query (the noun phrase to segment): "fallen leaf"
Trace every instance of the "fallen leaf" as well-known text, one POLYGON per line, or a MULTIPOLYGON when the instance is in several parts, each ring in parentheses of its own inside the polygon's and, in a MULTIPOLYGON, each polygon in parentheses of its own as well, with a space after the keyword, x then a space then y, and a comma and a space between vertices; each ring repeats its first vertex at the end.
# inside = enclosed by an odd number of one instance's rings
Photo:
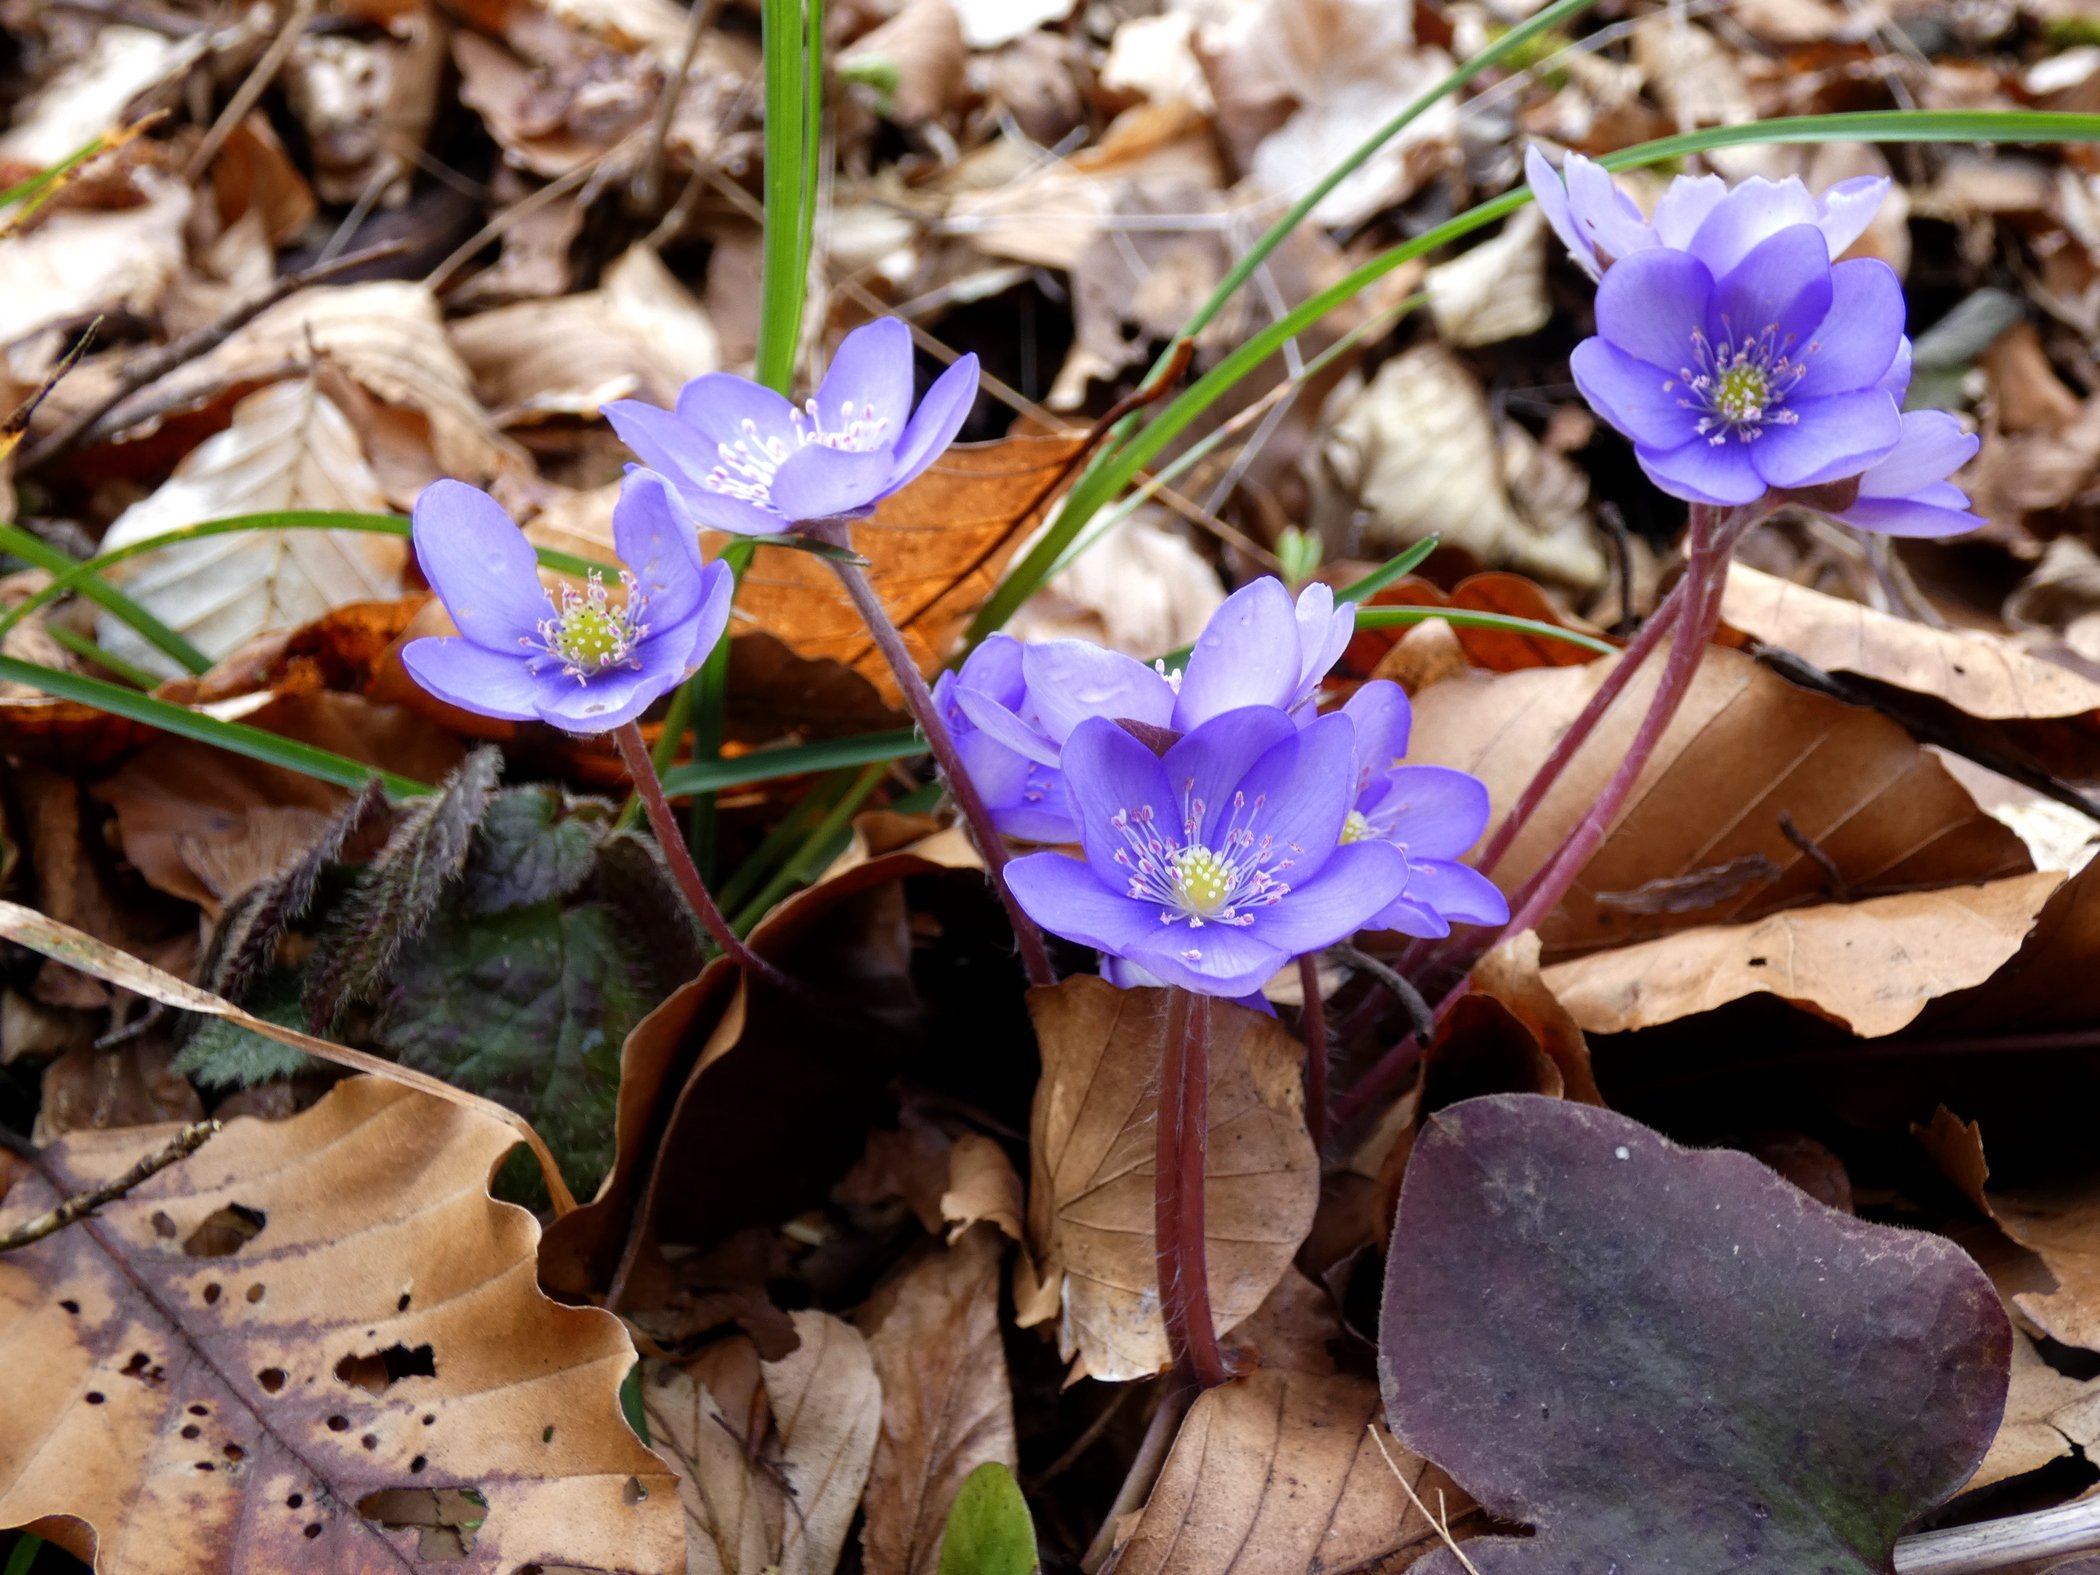
POLYGON ((2016 1332, 2012 1345, 2011 1375, 2003 1420, 1985 1458, 1964 1488, 1972 1491, 2046 1466, 2059 1459, 2100 1446, 2100 1378, 2078 1378, 2059 1371, 2045 1360, 2026 1333, 2016 1332))
MULTIPOLYGON (((7 236, 0 248, 0 344, 11 344, 60 321, 120 309, 147 318, 184 263, 183 231, 193 205, 190 193, 172 179, 144 172, 137 177, 148 200, 138 207, 105 211, 83 210, 53 213, 28 234, 7 236)), ((54 345, 49 359, 55 361, 59 346, 54 345)))
POLYGON ((194 62, 207 49, 209 36, 200 32, 184 40, 153 29, 111 23, 94 29, 88 47, 11 108, 11 124, 0 135, 0 161, 40 169, 55 166, 125 120, 125 110, 141 95, 194 62))
MULTIPOLYGON (((372 1079, 353 1080, 286 1122, 234 1121, 202 1150, 81 1224, 0 1260, 0 1345, 11 1373, 11 1411, 24 1424, 0 1458, 0 1526, 27 1526, 103 1567, 207 1571, 245 1567, 400 1570, 414 1545, 370 1519, 372 1497, 396 1489, 472 1489, 487 1505, 460 1571, 510 1569, 527 1562, 657 1572, 680 1570, 683 1533, 671 1475, 625 1428, 616 1394, 634 1350, 616 1318, 551 1302, 533 1284, 537 1227, 524 1211, 490 1200, 485 1181, 516 1135, 492 1118, 372 1079), (244 1228, 214 1241, 207 1232, 222 1216, 244 1228)), ((0 1223, 23 1220, 72 1191, 117 1176, 169 1137, 160 1126, 74 1137, 39 1156, 37 1175, 18 1180, 0 1208, 0 1223)))
MULTIPOLYGON (((1083 974, 1029 996, 1044 1064, 1030 1131, 1029 1252, 1016 1298, 1023 1327, 1057 1316, 1060 1352, 1079 1375, 1117 1382, 1149 1376, 1166 1366, 1167 1346, 1158 1308, 1154 1239, 1154 1116, 1167 992, 1149 989, 1123 990, 1083 974)), ((1254 1313, 1282 1276, 1311 1227, 1318 1198, 1318 1161, 1303 1121, 1302 1048, 1277 1021, 1225 1003, 1214 1005, 1210 1066, 1206 1248, 1213 1316, 1221 1336, 1254 1313)))
POLYGON ((170 1065, 171 1056, 164 1042, 134 1038, 107 1050, 85 1045, 69 1049, 44 1069, 40 1084, 40 1102, 33 1137, 45 1145, 73 1132, 133 1128, 147 1124, 198 1121, 206 1113, 192 1085, 170 1065))
MULTIPOLYGON (((408 555, 407 543, 393 537, 350 531, 260 530, 171 544, 113 572, 134 599, 216 660, 260 633, 303 626, 341 604, 398 596, 408 555)), ((163 486, 120 516, 103 539, 104 551, 141 543, 188 525, 237 515, 292 510, 387 513, 388 500, 346 416, 312 381, 279 382, 248 396, 234 408, 232 426, 193 449, 163 486)), ((122 620, 106 612, 98 616, 97 637, 110 651, 165 677, 184 670, 122 620)))
MULTIPOLYGON (((1389 1419, 1402 1442, 1443 1465, 1498 1519, 1534 1527, 1531 1536, 1474 1538, 1464 1551, 1481 1575, 1564 1569, 1790 1569, 1886 1575, 1899 1531, 1959 1488, 1985 1454, 2003 1407, 2011 1331, 1995 1292, 1978 1267, 1945 1239, 1858 1221, 1825 1208, 1745 1154, 1683 1149, 1636 1122, 1599 1108, 1525 1095, 1499 1095, 1449 1107, 1430 1120, 1409 1164, 1388 1262, 1379 1365, 1389 1419)), ((1427 1575, 1458 1571, 1458 1559, 1437 1551, 1419 1567, 1427 1575)))
POLYGON ((1058 638, 1084 639, 1146 660, 1193 644, 1225 595, 1214 567, 1182 536, 1140 515, 1124 522, 1052 578, 1009 619, 1004 630, 1026 643, 1058 638))
POLYGON ((988 1461, 1014 1468, 1017 1458, 1010 1386, 999 1325, 1001 1239, 993 1229, 970 1229, 950 1247, 928 1250, 885 1281, 858 1316, 882 1391, 882 1427, 867 1481, 861 1542, 864 1568, 872 1575, 938 1575, 942 1534, 965 1478, 988 1461))
MULTIPOLYGON (((1711 648, 1615 826, 1541 933, 1549 961, 1714 922, 1748 923, 1826 892, 1828 877, 1780 828, 1782 813, 1832 861, 1853 897, 1979 881, 2028 872, 2026 853, 2015 834, 1981 811, 1930 754, 1888 718, 1797 688, 1738 653, 1711 648), (1769 858, 1781 876, 1701 914, 1627 913, 1599 905, 1596 894, 1630 892, 1648 882, 1721 866, 1752 853, 1769 858)), ((1572 668, 1535 670, 1441 682, 1415 696, 1410 755, 1471 771, 1485 780, 1500 820, 1558 737, 1609 671, 1609 660, 1572 668)), ((1635 677, 1492 873, 1505 890, 1514 890, 1559 846, 1619 760, 1660 675, 1657 663, 1635 677)))
POLYGON ((2040 871, 1984 883, 1789 909, 1745 924, 1703 926, 1577 958, 1546 970, 1545 983, 1589 1033, 1625 1033, 1693 1015, 1758 992, 1774 995, 1870 1038, 1892 1034, 1913 1022, 1930 1001, 1982 983, 2017 954, 2063 876, 2040 871))
POLYGON ((1455 347, 1474 347, 1535 333, 1550 321, 1551 309, 1546 290, 1546 223, 1536 205, 1528 205, 1513 214, 1494 238, 1428 270, 1424 279, 1430 313, 1442 340, 1455 347))
POLYGON ((1116 1555, 1116 1575, 1305 1575, 1309 1572, 1401 1568, 1440 1539, 1403 1488, 1399 1472, 1418 1498, 1462 1526, 1471 1506, 1442 1472, 1392 1442, 1380 1424, 1377 1386, 1363 1377, 1263 1370, 1202 1393, 1188 1413, 1137 1524, 1116 1555))

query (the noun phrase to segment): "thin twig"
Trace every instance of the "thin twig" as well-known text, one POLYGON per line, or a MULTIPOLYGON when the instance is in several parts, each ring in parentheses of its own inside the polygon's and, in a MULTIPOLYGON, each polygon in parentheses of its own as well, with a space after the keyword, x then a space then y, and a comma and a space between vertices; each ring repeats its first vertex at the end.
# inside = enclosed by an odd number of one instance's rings
POLYGON ((636 186, 636 202, 643 212, 653 211, 660 197, 668 136, 678 105, 683 99, 703 35, 721 9, 721 0, 692 0, 678 65, 664 86, 650 130, 650 142, 636 186))
POLYGON ((1481 1575, 1477 1568, 1450 1533, 1448 1508, 1441 1517, 1432 1513, 1422 1501, 1388 1450, 1375 1423, 1366 1423, 1366 1430, 1410 1502, 1429 1524, 1470 1575, 1481 1575))
POLYGON ((1328 955, 1355 970, 1368 974, 1394 996, 1408 1016, 1412 1032, 1428 1037, 1433 1030, 1435 1018, 1425 999, 1408 979, 1379 959, 1353 945, 1343 943, 1328 948, 1328 955))
POLYGON ((1787 841, 1817 865, 1824 875, 1832 901, 1843 902, 1850 901, 1850 888, 1834 858, 1794 822, 1789 812, 1781 811, 1778 818, 1778 828, 1787 841))
POLYGON ((441 293, 454 274, 488 244, 502 237, 519 221, 593 179, 604 164, 625 152, 642 133, 636 133, 592 157, 492 216, 484 226, 437 265, 423 282, 432 293, 441 293))
POLYGON ((199 184, 233 130, 247 115, 274 80, 311 21, 318 0, 293 0, 286 21, 208 132, 184 171, 185 183, 194 186, 199 184))
POLYGON ((1115 1529, 1120 1519, 1146 1502, 1155 1485, 1185 1415, 1198 1393, 1183 1377, 1170 1373, 1159 1385, 1157 1403, 1132 1463, 1094 1538, 1080 1561, 1085 1575, 1096 1575, 1113 1550, 1115 1529))
POLYGON ((21 464, 25 472, 64 454, 96 434, 99 424, 126 400, 191 361, 210 352, 263 313, 308 286, 406 250, 406 242, 393 241, 283 276, 266 290, 238 304, 212 322, 160 348, 131 357, 114 388, 102 401, 71 419, 64 427, 30 447, 21 464))
POLYGON ((2100 1547, 2100 1499, 2088 1498, 2058 1507, 1965 1526, 1920 1533, 1897 1540, 1893 1559, 1898 1575, 1980 1575, 2100 1547))
POLYGON ((0 1254, 30 1245, 86 1217, 132 1190, 153 1176, 188 1157, 223 1127, 217 1119, 210 1119, 185 1126, 169 1142, 134 1165, 121 1176, 98 1187, 69 1196, 53 1208, 0 1235, 0 1254))

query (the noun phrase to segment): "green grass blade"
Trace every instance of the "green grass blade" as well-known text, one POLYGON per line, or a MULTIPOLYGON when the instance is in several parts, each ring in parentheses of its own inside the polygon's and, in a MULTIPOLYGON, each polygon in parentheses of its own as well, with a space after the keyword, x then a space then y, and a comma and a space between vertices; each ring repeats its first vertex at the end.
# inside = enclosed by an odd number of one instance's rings
POLYGON ((227 721, 99 679, 8 657, 0 657, 0 680, 17 683, 251 759, 278 766, 355 791, 376 774, 391 796, 406 797, 431 792, 428 785, 374 768, 339 754, 292 740, 243 723, 227 721))
POLYGON ((28 1575, 35 1564, 44 1545, 43 1539, 33 1534, 22 1532, 9 1553, 5 1568, 4 1575, 28 1575))
POLYGON ((62 624, 50 624, 43 631, 52 641, 71 653, 97 665, 126 684, 142 691, 151 691, 161 681, 158 675, 146 672, 62 624))
POLYGON ((190 673, 202 673, 210 667, 210 660, 187 640, 113 586, 102 580, 92 562, 80 564, 14 524, 0 524, 0 549, 54 575, 51 584, 0 616, 0 638, 35 610, 71 590, 77 590, 121 620, 190 673))
POLYGON ((691 762, 668 773, 663 781, 667 796, 680 797, 787 777, 907 758, 924 752, 925 746, 913 730, 899 729, 779 748, 759 750, 729 759, 691 762))
POLYGON ((755 374, 757 382, 790 396, 807 282, 805 237, 815 193, 809 181, 814 155, 806 146, 814 116, 809 101, 813 84, 806 79, 810 60, 804 0, 761 0, 761 21, 765 87, 763 196, 764 206, 760 322, 755 374))
POLYGON ((882 779, 888 763, 879 761, 866 764, 814 828, 796 853, 731 921, 738 934, 747 935, 794 887, 815 881, 844 848, 851 836, 847 825, 882 779))
POLYGON ((1358 628, 1406 627, 1438 618, 1455 626, 1496 630, 1566 643, 1600 655, 1615 655, 1619 648, 1600 638, 1541 621, 1488 611, 1447 607, 1373 607, 1360 609, 1356 621, 1358 628))
MULTIPOLYGON (((1440 536, 1432 535, 1410 547, 1376 570, 1335 593, 1337 602, 1362 602, 1409 574, 1432 554, 1440 543, 1440 536)), ((1357 623, 1364 624, 1364 615, 1360 611, 1357 623)))
MULTIPOLYGON (((1503 218, 1532 199, 1521 186, 1386 251, 1250 337, 1159 412, 1141 430, 1078 481, 1057 518, 1020 562, 1014 565, 970 625, 971 643, 998 628, 1044 581, 1089 518, 1218 399, 1295 336, 1393 270, 1503 218)), ((1600 161, 1619 170, 1723 147, 1763 143, 1818 143, 1830 141, 2031 143, 2100 140, 2100 115, 2014 111, 1898 111, 1806 116, 1678 134, 1619 151, 1600 161)))

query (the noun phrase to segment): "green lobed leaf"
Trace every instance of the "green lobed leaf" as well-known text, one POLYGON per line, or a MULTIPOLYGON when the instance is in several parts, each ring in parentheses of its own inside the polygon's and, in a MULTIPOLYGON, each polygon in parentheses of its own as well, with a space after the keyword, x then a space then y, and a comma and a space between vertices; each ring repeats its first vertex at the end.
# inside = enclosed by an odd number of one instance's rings
MULTIPOLYGON (((1409 1159, 1389 1254, 1379 1338, 1381 1383, 1394 1435, 1450 1473, 1496 1520, 1533 1526, 1532 1536, 1473 1538, 1464 1553, 1476 1575, 1560 1575, 1560 1571, 1734 1571, 1744 1575, 1890 1575, 1898 1533, 1963 1486, 1995 1435, 2007 1389, 2012 1329, 1990 1280, 1956 1245, 1939 1237, 1865 1222, 1824 1206, 1745 1153, 1689 1150, 1610 1110, 1534 1095, 1498 1095, 1455 1103, 1431 1116, 1409 1159)), ((1459 1575, 1460 1561, 1441 1550, 1414 1567, 1420 1575, 1459 1575)))
POLYGON ((570 799, 556 787, 536 785, 504 790, 493 797, 475 829, 472 855, 463 874, 461 898, 469 913, 493 914, 571 895, 591 877, 612 824, 610 806, 597 799, 570 799))
POLYGON ((958 1489, 942 1536, 937 1575, 1030 1575, 1040 1564, 1031 1514, 1011 1470, 994 1460, 976 1467, 958 1489))
MULTIPOLYGON (((185 1013, 182 1019, 195 1023, 172 1061, 174 1071, 209 1086, 242 1089, 302 1073, 315 1063, 306 1053, 224 1018, 185 1013)), ((242 1003, 253 1015, 283 1027, 304 1031, 307 1026, 297 974, 281 968, 250 982, 250 999, 242 1003)))

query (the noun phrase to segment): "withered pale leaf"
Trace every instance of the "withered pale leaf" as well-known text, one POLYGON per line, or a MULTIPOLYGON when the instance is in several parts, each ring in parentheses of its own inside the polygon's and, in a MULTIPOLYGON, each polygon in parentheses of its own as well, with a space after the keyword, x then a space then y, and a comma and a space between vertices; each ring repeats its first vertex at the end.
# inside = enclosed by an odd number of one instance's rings
POLYGON ((1395 1479, 1397 1469, 1424 1504, 1462 1526, 1471 1505, 1443 1473, 1395 1443, 1382 1425, 1377 1387, 1367 1378, 1265 1369, 1203 1393, 1185 1419, 1141 1517, 1115 1559, 1115 1575, 1291 1575, 1358 1569, 1401 1569, 1440 1538, 1395 1479))
POLYGON ((0 246, 0 343, 13 343, 61 319, 84 318, 116 308, 147 317, 183 265, 183 229, 193 205, 189 192, 172 179, 143 174, 139 178, 149 200, 133 209, 69 211, 52 214, 27 235, 8 236, 0 246))
MULTIPOLYGON (((683 1566, 683 1531, 672 1474, 627 1431, 617 1392, 634 1350, 616 1318, 548 1300, 534 1282, 538 1228, 526 1212, 490 1199, 486 1182, 516 1134, 490 1117, 373 1079, 355 1079, 289 1121, 236 1120, 199 1152, 79 1225, 0 1260, 0 1353, 10 1374, 9 1424, 0 1442, 0 1526, 31 1526, 105 1569, 148 1572, 397 1571, 411 1561, 415 1538, 367 1519, 359 1505, 388 1490, 475 1489, 488 1506, 460 1572, 542 1563, 672 1575, 683 1566)), ((76 1135, 39 1157, 40 1174, 18 1178, 0 1210, 0 1226, 48 1208, 60 1194, 115 1177, 168 1139, 168 1128, 76 1135)))
POLYGON ((2100 1379, 2072 1377, 2055 1369, 2038 1353, 2029 1337, 2016 1331, 2013 1341, 2011 1373, 2004 1418, 1984 1460, 1966 1486, 1969 1491, 2041 1468, 2073 1452, 2100 1447, 2100 1379))
POLYGON ((1984 883, 1789 909, 1745 924, 1702 926, 1615 949, 1594 952, 1547 969, 1544 981, 1587 1032, 1617 1033, 1671 1022, 1755 993, 1769 993, 1828 1018, 1866 1038, 1891 1034, 1911 1023, 1931 1000, 1981 983, 2016 954, 2063 876, 2040 871, 1984 883))
MULTIPOLYGON (((1751 921, 1827 893, 1827 875, 1780 827, 1782 813, 1834 863, 1853 896, 1980 881, 2031 871, 2018 837, 1983 812, 1925 749, 1887 717, 1795 687, 1739 653, 1712 648, 1613 829, 1541 934, 1549 961, 1709 923, 1751 921), (1651 881, 1714 867, 1751 853, 1771 859, 1781 877, 1697 914, 1625 913, 1599 907, 1595 893, 1632 891, 1651 881)), ((1612 658, 1578 667, 1534 670, 1440 682, 1416 695, 1411 755, 1474 772, 1487 783, 1499 819, 1608 671, 1612 658)), ((1621 758, 1660 676, 1653 664, 1633 679, 1493 873, 1507 891, 1523 881, 1561 844, 1621 758)))
MULTIPOLYGON (((1121 990, 1092 976, 1076 976, 1029 997, 1044 1064, 1032 1114, 1028 1244, 1034 1260, 1018 1298, 1023 1325, 1060 1313, 1059 1348, 1081 1373, 1112 1382, 1148 1376, 1166 1365, 1167 1349, 1158 1307, 1154 1237, 1154 1124, 1167 992, 1154 989, 1121 990)), ((1210 1068, 1206 1242, 1213 1316, 1221 1334, 1261 1306, 1310 1230, 1319 1196, 1318 1160, 1303 1122, 1302 1047, 1277 1021, 1223 1002, 1214 1004, 1210 1068)))
POLYGON ((867 1343, 850 1325, 819 1311, 793 1313, 799 1347, 780 1361, 762 1364, 778 1439, 780 1474, 796 1505, 784 1528, 778 1566, 782 1575, 832 1575, 865 1484, 882 1419, 881 1390, 867 1343))
POLYGON ((968 1230, 949 1248, 930 1250, 883 1283, 859 1317, 882 1389, 882 1426, 866 1488, 862 1542, 864 1568, 872 1575, 935 1575, 950 1507, 969 1472, 991 1460, 1014 1468, 1017 1457, 1009 1381, 999 1326, 1001 1237, 989 1227, 968 1230))

